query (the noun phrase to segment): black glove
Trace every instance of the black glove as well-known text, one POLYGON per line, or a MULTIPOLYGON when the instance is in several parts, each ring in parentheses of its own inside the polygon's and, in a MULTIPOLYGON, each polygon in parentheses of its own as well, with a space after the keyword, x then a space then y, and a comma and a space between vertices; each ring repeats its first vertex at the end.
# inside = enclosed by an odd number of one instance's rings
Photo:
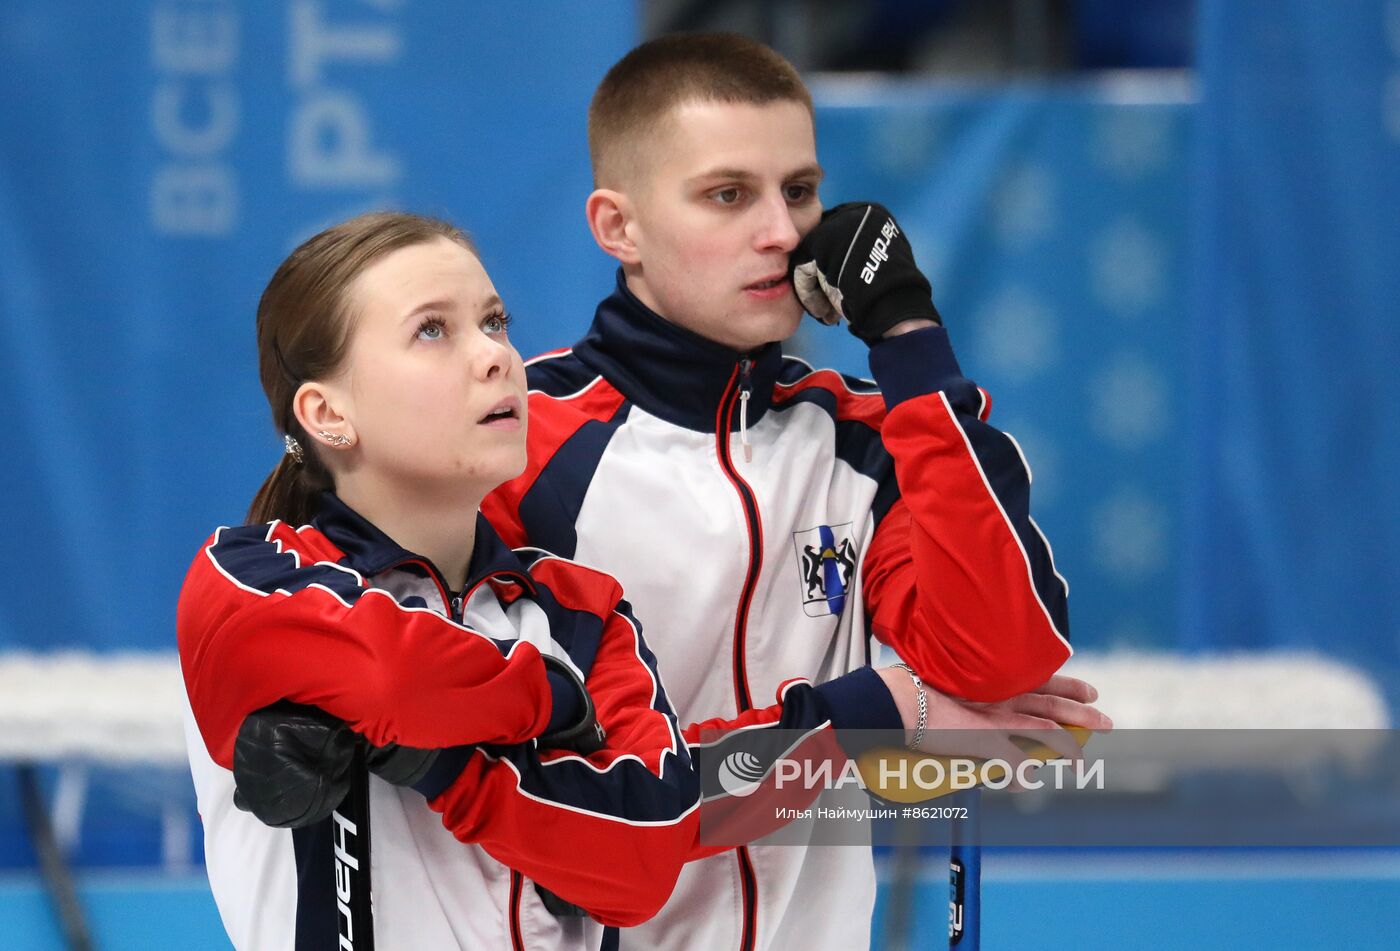
POLYGON ((281 701, 250 714, 241 725, 235 744, 233 770, 236 787, 233 803, 240 809, 251 812, 264 824, 280 828, 298 828, 326 819, 344 799, 350 788, 352 767, 360 740, 343 722, 315 707, 281 701))
POLYGON ((866 202, 844 203, 826 211, 817 226, 802 240, 791 256, 794 289, 803 306, 817 319, 833 326, 844 316, 852 333, 870 345, 879 342, 887 331, 903 320, 919 318, 942 322, 933 302, 930 284, 915 264, 911 246, 893 217, 882 205, 866 202))
POLYGON ((392 744, 374 748, 339 719, 315 707, 282 700, 249 715, 240 727, 234 750, 235 807, 251 812, 266 825, 282 828, 297 828, 324 820, 343 801, 350 788, 352 767, 357 749, 364 749, 369 770, 394 785, 410 785, 424 777, 439 753, 392 744))

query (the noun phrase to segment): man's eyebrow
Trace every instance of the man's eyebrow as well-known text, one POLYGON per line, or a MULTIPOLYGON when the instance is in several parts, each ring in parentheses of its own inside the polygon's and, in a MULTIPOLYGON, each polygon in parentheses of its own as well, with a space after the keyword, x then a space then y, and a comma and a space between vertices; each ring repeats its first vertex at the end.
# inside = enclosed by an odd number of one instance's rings
POLYGON ((710 180, 731 180, 745 182, 752 182, 758 177, 751 172, 740 168, 720 167, 706 170, 690 178, 689 182, 698 182, 710 180))
MULTIPOLYGON (((747 183, 755 181, 759 177, 749 170, 735 167, 719 167, 709 169, 690 178, 689 182, 696 183, 709 180, 729 180, 747 183)), ((814 178, 820 181, 824 176, 824 172, 819 164, 814 163, 802 166, 786 174, 783 179, 814 178)))

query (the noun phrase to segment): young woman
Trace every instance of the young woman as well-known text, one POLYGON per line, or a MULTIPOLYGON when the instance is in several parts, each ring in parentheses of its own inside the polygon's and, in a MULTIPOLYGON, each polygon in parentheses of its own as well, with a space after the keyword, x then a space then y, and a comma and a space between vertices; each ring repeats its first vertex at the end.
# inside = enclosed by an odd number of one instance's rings
POLYGON ((525 469, 526 385, 521 360, 506 336, 509 319, 468 238, 447 223, 405 214, 372 214, 353 219, 310 238, 282 263, 262 296, 256 321, 261 381, 288 451, 252 502, 248 526, 218 529, 194 558, 178 606, 179 649, 190 707, 187 734, 213 892, 229 935, 239 949, 519 947, 597 947, 604 924, 631 925, 653 914, 670 894, 693 838, 699 783, 638 626, 612 577, 536 550, 508 550, 477 510, 488 491, 525 469), (239 808, 234 772, 242 785, 264 782, 287 791, 264 820, 297 828, 274 828, 239 808), (288 768, 302 752, 309 763, 340 762, 337 775, 288 768), (555 913, 571 902, 593 918, 555 913), (277 748, 280 759, 258 759, 259 745, 277 748))

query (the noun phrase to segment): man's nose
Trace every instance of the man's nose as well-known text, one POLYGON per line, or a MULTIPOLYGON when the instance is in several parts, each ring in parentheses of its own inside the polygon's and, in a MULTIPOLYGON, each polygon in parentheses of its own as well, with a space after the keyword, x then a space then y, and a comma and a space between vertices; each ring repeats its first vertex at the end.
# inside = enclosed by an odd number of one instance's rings
POLYGON ((757 242, 760 250, 776 250, 789 254, 800 242, 800 235, 793 219, 792 209, 780 194, 768 199, 761 204, 760 210, 763 217, 757 237, 757 242))

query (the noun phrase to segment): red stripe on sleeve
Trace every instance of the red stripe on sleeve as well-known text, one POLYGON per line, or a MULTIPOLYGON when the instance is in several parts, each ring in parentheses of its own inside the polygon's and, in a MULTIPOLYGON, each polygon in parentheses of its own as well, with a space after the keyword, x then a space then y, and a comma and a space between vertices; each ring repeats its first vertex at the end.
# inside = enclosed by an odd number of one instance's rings
POLYGON ((882 437, 894 458, 902 495, 878 528, 864 560, 864 590, 874 632, 938 690, 977 701, 998 701, 1041 685, 1069 658, 1070 650, 1056 630, 1035 589, 1025 551, 982 474, 949 405, 938 396, 903 403, 891 413, 882 437))
POLYGON ((527 465, 521 475, 497 488, 483 502, 482 511, 509 547, 516 548, 528 546, 529 540, 518 513, 520 503, 553 457, 569 439, 590 421, 607 421, 625 401, 623 395, 605 380, 598 378, 578 395, 560 399, 535 391, 528 396, 527 465))

